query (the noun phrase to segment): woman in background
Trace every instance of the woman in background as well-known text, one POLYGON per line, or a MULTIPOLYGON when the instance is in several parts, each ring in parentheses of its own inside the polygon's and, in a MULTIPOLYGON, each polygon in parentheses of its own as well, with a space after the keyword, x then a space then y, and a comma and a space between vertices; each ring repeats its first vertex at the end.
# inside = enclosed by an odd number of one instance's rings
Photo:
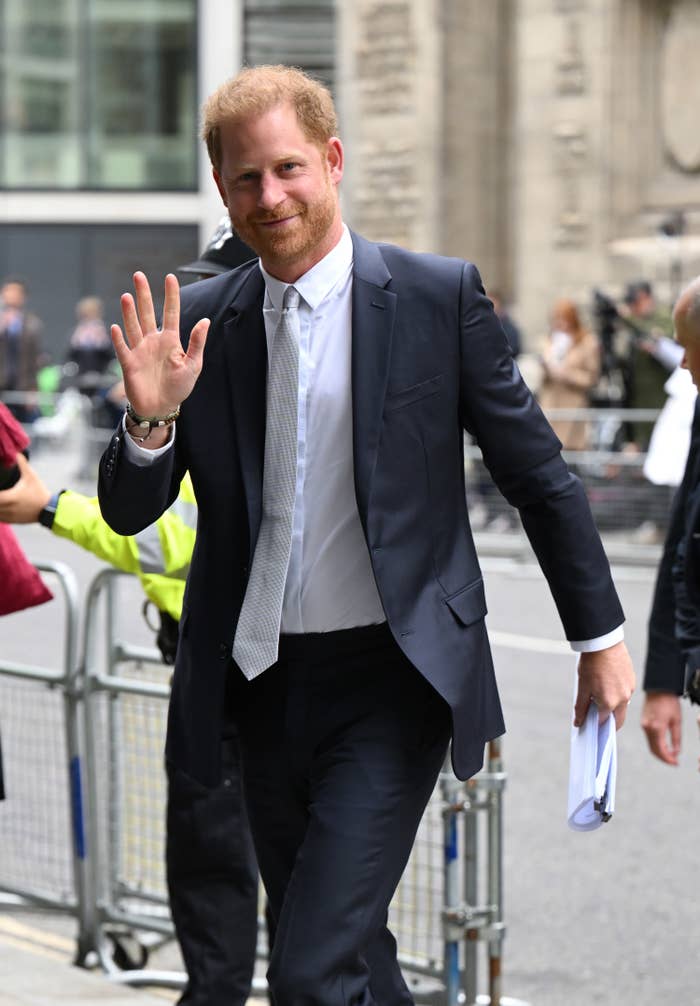
MULTIPOLYGON (((582 409, 588 407, 590 393, 600 377, 601 356, 599 340, 594 333, 583 327, 577 307, 571 299, 563 298, 556 301, 551 312, 550 334, 542 356, 543 378, 539 393, 539 402, 545 413, 554 409, 582 409)), ((585 421, 573 419, 558 419, 553 417, 550 421, 565 450, 585 450, 588 440, 588 426, 585 421)))

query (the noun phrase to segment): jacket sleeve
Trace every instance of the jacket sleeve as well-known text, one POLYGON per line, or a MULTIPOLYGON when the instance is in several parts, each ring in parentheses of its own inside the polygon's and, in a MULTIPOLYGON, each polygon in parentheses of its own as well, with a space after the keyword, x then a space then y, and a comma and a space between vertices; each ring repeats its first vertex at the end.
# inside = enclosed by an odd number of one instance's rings
POLYGON ((678 539, 676 510, 679 508, 675 507, 657 576, 649 622, 643 687, 645 691, 660 691, 681 694, 683 690, 684 660, 682 650, 675 633, 675 603, 672 572, 676 543, 678 539))
POLYGON ((500 491, 520 513, 523 526, 546 578, 569 641, 601 637, 621 625, 625 618, 610 573, 609 565, 580 480, 569 471, 560 454, 561 444, 520 375, 474 266, 465 264, 462 275, 461 308, 461 413, 464 426, 476 436, 486 465, 500 491))

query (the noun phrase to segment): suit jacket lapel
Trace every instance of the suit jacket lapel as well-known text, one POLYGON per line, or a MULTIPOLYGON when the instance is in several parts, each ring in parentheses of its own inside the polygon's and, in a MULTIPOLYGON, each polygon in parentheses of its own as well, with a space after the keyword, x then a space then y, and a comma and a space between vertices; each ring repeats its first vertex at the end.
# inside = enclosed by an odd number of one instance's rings
POLYGON ((224 341, 233 406, 235 430, 248 513, 250 560, 251 562, 260 525, 262 510, 262 480, 266 417, 266 391, 267 351, 262 308, 265 282, 258 268, 251 271, 236 294, 231 305, 233 316, 224 323, 224 341))
POLYGON ((385 288, 392 278, 378 247, 353 233, 354 256, 352 302, 352 371, 353 439, 355 486, 358 507, 363 525, 367 528, 367 511, 379 440, 384 402, 387 387, 397 295, 385 288))

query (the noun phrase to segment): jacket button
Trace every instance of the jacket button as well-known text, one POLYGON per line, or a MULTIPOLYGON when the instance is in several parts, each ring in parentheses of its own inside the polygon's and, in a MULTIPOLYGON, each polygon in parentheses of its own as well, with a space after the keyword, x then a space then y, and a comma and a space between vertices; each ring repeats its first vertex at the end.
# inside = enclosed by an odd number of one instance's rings
POLYGON ((230 655, 230 648, 228 644, 223 642, 219 644, 219 657, 222 661, 227 659, 230 655))

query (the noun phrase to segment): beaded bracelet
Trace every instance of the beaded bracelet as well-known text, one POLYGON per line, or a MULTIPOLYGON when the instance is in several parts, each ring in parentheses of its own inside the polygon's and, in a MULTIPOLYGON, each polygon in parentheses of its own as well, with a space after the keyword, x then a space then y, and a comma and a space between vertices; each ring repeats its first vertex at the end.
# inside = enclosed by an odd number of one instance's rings
POLYGON ((172 425, 180 415, 180 406, 163 417, 145 417, 138 415, 127 400, 126 407, 126 415, 136 426, 126 428, 131 436, 136 440, 142 442, 148 439, 154 429, 166 427, 172 425), (144 436, 135 436, 133 431, 137 428, 143 432, 144 436))

